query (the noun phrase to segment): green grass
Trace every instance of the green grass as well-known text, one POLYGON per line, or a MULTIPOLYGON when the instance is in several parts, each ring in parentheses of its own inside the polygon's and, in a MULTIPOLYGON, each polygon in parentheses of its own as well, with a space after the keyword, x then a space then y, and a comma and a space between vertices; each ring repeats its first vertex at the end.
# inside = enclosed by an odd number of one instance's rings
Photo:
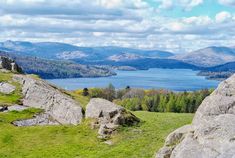
POLYGON ((77 90, 75 91, 66 91, 66 93, 72 97, 74 99, 79 102, 84 110, 86 109, 86 105, 87 105, 90 99, 88 96, 83 96, 82 94, 82 90, 77 90))
POLYGON ((13 85, 17 88, 16 89, 12 94, 4 94, 0 93, 0 106, 3 105, 9 105, 16 104, 20 104, 20 100, 22 96, 21 93, 21 87, 19 83, 13 81, 12 78, 12 73, 6 73, 0 72, 0 82, 8 82, 8 83, 13 85))
POLYGON ((9 158, 40 158, 44 157, 51 158, 106 158, 112 157, 117 158, 148 158, 153 157, 154 153, 163 145, 166 136, 175 129, 183 125, 188 124, 192 121, 193 114, 158 113, 143 112, 132 112, 138 117, 143 121, 138 126, 132 127, 124 127, 120 128, 118 133, 111 140, 115 143, 111 146, 107 145, 97 138, 97 131, 89 128, 88 121, 84 121, 80 126, 45 126, 23 127, 15 127, 10 123, 14 120, 18 119, 29 118, 39 110, 32 109, 21 112, 0 113, 0 157, 9 158))

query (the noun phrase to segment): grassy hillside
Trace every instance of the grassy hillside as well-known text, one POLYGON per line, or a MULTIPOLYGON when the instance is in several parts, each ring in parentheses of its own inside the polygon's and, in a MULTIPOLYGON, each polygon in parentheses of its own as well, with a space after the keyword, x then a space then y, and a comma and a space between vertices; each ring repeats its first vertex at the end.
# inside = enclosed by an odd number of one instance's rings
POLYGON ((16 88, 16 89, 12 94, 8 94, 10 95, 0 93, 0 106, 1 106, 5 105, 3 106, 10 105, 20 103, 20 100, 22 96, 21 95, 21 89, 20 84, 13 81, 12 78, 12 73, 6 73, 0 72, 0 82, 7 82, 15 86, 16 88))
POLYGON ((163 145, 165 137, 173 130, 185 124, 189 124, 192 120, 193 114, 158 113, 142 112, 134 112, 142 121, 138 127, 126 127, 121 128, 119 133, 112 138, 114 144, 110 146, 104 143, 97 138, 97 131, 91 130, 86 120, 82 125, 76 126, 51 126, 19 127, 14 127, 11 123, 13 120, 30 117, 38 111, 34 109, 32 109, 21 112, 0 113, 0 157, 11 158, 19 158, 23 157, 28 158, 39 158, 43 157, 52 158, 58 157, 69 158, 73 157, 82 158, 113 157, 118 158, 125 157, 138 158, 136 157, 147 158, 152 157, 156 151, 158 149, 163 145))
MULTIPOLYGON (((182 125, 188 124, 192 121, 193 114, 160 113, 139 111, 132 112, 141 119, 141 123, 137 126, 120 128, 118 133, 111 138, 113 145, 107 145, 101 140, 97 138, 97 131, 90 128, 89 120, 84 120, 82 124, 77 126, 44 126, 22 127, 16 127, 11 124, 12 121, 22 119, 30 118, 35 114, 41 111, 36 109, 29 109, 21 112, 16 112, 16 111, 5 113, 0 113, 0 158, 40 158, 44 157, 49 158, 100 158, 98 157, 107 158, 111 157, 118 158, 126 157, 135 158, 148 158, 153 156, 157 149, 158 149, 163 145, 165 137, 171 132, 182 125)), ((16 83, 11 79, 12 75, 11 73, 0 73, 0 82, 8 82, 16 86, 17 90, 12 94, 8 95, 0 94, 0 105, 11 105, 20 102, 21 96, 20 89, 21 89, 20 85, 16 83)), ((84 109, 90 99, 81 95, 82 91, 66 92, 81 103, 84 109)))

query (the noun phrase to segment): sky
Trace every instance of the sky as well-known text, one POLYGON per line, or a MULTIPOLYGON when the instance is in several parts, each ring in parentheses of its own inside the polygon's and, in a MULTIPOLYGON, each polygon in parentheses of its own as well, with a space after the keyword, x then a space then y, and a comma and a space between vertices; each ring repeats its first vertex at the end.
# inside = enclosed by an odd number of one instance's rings
POLYGON ((235 46, 235 0, 0 0, 0 41, 13 40, 38 42, 45 41, 63 42, 73 44, 80 46, 118 46, 145 49, 155 49, 171 51, 177 53, 183 53, 210 46, 235 46))

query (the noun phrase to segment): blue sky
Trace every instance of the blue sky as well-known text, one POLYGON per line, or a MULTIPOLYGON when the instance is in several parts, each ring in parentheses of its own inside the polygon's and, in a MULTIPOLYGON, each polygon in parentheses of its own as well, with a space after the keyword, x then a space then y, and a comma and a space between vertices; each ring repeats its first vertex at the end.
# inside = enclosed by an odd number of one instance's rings
POLYGON ((82 46, 119 46, 146 49, 155 49, 166 50, 178 53, 182 53, 192 51, 201 48, 214 45, 219 46, 235 46, 235 0, 93 0, 91 1, 83 0, 0 0, 0 41, 9 40, 36 41, 49 41, 64 42, 82 46))

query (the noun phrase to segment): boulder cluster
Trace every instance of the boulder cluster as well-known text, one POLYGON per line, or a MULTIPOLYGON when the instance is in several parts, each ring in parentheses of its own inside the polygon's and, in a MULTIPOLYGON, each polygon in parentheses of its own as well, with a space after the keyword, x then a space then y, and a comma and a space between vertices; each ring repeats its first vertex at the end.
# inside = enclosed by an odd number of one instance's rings
POLYGON ((124 108, 104 99, 96 98, 92 99, 91 100, 87 106, 85 114, 86 118, 95 119, 92 123, 92 128, 96 128, 97 127, 99 128, 98 133, 100 138, 107 138, 116 131, 117 128, 121 125, 125 126, 134 125, 140 121, 136 116, 129 112, 125 109, 124 108))
POLYGON ((214 92, 203 101, 196 113, 191 125, 187 125, 180 128, 175 131, 169 135, 166 139, 164 147, 160 149, 156 155, 156 158, 231 158, 235 156, 235 75, 226 80, 222 82, 214 92))
MULTIPOLYGON (((12 78, 13 82, 20 83, 21 87, 22 97, 22 105, 4 106, 0 107, 0 112, 6 112, 15 110, 17 111, 21 111, 31 107, 41 109, 44 111, 39 114, 37 114, 32 118, 24 120, 19 120, 12 122, 14 125, 19 126, 47 125, 60 125, 58 124, 66 125, 68 124, 73 125, 77 125, 81 123, 85 117, 93 120, 92 124, 97 127, 99 127, 99 133, 101 138, 106 138, 110 136, 116 130, 118 126, 123 125, 133 125, 139 122, 139 119, 122 107, 114 104, 112 102, 102 99, 97 98, 91 100, 87 106, 85 114, 79 102, 76 101, 56 87, 39 78, 29 75, 18 74, 14 74, 12 78)), ((0 57, 0 69, 3 69, 7 71, 15 71, 19 72, 20 68, 15 64, 13 60, 4 57, 0 57)), ((13 93, 15 91, 16 87, 6 82, 0 82, 0 93, 9 94, 13 93)))

